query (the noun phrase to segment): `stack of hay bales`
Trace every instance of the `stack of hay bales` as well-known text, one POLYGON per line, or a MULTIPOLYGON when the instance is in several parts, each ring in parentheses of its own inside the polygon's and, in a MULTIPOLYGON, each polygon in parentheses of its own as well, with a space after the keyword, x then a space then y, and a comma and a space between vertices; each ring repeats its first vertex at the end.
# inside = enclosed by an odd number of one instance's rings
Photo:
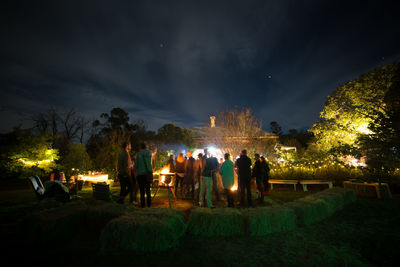
POLYGON ((22 223, 22 228, 28 238, 28 242, 36 245, 47 244, 51 244, 56 245, 60 244, 64 245, 71 242, 76 237, 80 235, 83 230, 82 225, 84 225, 85 215, 87 208, 84 204, 79 202, 80 203, 69 203, 60 207, 44 210, 33 214, 27 217, 22 223))
POLYGON ((87 208, 86 212, 85 221, 86 225, 85 226, 87 230, 93 237, 98 239, 102 230, 107 224, 109 222, 113 219, 124 215, 131 210, 135 208, 124 205, 122 205, 115 203, 104 203, 104 202, 100 205, 98 205, 87 208))
POLYGON ((299 226, 308 225, 317 222, 321 221, 341 209, 346 205, 354 201, 355 199, 354 191, 342 188, 334 187, 336 188, 329 189, 286 204, 284 206, 293 210, 297 217, 297 221, 299 226))
POLYGON ((236 209, 232 208, 209 209, 207 208, 197 208, 193 213, 190 219, 188 227, 188 233, 192 235, 198 236, 209 237, 220 237, 227 236, 244 235, 244 223, 242 215, 240 211, 236 209))
POLYGON ((245 219, 246 231, 250 236, 261 236, 273 233, 289 231, 296 227, 296 216, 293 211, 294 210, 284 207, 261 207, 263 208, 248 209, 243 211, 242 213, 245 219))
POLYGON ((103 230, 100 237, 101 249, 103 253, 120 253, 134 251, 162 251, 176 246, 186 230, 183 213, 176 210, 151 208, 130 212, 125 215, 121 216, 110 221, 103 230))

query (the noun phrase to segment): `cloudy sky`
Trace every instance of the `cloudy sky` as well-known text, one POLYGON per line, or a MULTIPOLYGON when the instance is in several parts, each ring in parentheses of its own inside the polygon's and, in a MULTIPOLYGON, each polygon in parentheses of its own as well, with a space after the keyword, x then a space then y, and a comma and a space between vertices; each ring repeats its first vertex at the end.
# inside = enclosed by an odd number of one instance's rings
POLYGON ((120 107, 129 112, 131 120, 143 119, 151 130, 155 130, 169 122, 186 127, 198 126, 220 110, 245 107, 250 107, 268 130, 270 121, 277 121, 285 131, 292 128, 307 128, 317 120, 326 98, 336 87, 374 68, 400 60, 400 17, 393 1, 300 1, 247 1, 189 1, 105 1, 101 0, 85 1, 24 1, 14 0, 1 2, 0 83, 0 103, 1 133, 19 124, 29 126, 29 116, 52 107, 73 107, 89 118, 98 118, 101 113, 108 112, 114 107, 120 107))

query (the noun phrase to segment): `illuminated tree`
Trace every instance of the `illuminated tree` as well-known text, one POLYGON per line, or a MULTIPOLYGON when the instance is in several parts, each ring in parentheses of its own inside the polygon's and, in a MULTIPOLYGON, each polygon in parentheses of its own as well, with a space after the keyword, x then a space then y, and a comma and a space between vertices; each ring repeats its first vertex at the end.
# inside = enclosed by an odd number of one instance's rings
POLYGON ((376 119, 370 123, 369 128, 373 134, 362 136, 359 140, 359 144, 361 148, 367 156, 367 163, 369 168, 373 173, 377 173, 383 178, 400 166, 400 68, 398 68, 398 74, 392 82, 391 86, 384 98, 384 105, 383 109, 376 112, 376 119))
POLYGON ((384 98, 387 93, 399 75, 399 64, 395 63, 372 71, 337 88, 327 100, 324 108, 320 115, 321 119, 313 125, 310 131, 315 135, 316 141, 316 146, 322 151, 326 152, 341 147, 359 147, 356 142, 359 137, 373 133, 368 126, 376 120, 380 114, 386 114, 386 104, 384 98))
POLYGON ((58 154, 58 150, 52 148, 52 138, 51 134, 34 135, 30 130, 24 130, 17 128, 10 133, 1 135, 2 150, 1 161, 2 168, 6 170, 8 174, 25 178, 30 175, 41 175, 45 173, 48 173, 58 166, 55 161, 59 158, 58 154))

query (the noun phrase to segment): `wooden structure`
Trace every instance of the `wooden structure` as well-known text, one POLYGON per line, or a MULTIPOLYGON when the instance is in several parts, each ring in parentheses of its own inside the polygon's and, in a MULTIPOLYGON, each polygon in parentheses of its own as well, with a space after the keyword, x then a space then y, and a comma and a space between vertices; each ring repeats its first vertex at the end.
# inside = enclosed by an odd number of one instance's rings
POLYGON ((325 184, 329 186, 330 189, 331 187, 332 189, 333 185, 332 181, 316 180, 302 180, 299 182, 303 187, 303 191, 308 191, 307 186, 307 185, 314 184, 325 184))
POLYGON ((294 187, 294 191, 296 191, 296 186, 298 183, 298 181, 296 180, 277 180, 271 179, 267 182, 271 185, 271 190, 273 190, 273 184, 292 184, 294 187))
POLYGON ((93 193, 94 198, 98 200, 109 201, 111 201, 112 200, 111 195, 110 188, 108 184, 97 183, 93 183, 92 185, 93 193))
POLYGON ((353 189, 356 195, 365 196, 376 197, 379 199, 383 198, 382 193, 383 192, 387 194, 387 197, 392 198, 391 192, 389 187, 387 183, 375 183, 364 183, 345 181, 343 184, 345 189, 346 188, 353 189))

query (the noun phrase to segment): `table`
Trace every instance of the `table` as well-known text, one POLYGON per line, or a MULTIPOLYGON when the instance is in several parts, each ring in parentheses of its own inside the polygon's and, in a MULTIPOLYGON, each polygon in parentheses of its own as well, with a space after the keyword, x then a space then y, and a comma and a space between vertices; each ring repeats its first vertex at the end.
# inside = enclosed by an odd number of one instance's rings
POLYGON ((293 184, 294 186, 294 191, 296 191, 296 186, 298 183, 298 181, 296 180, 271 180, 271 178, 268 182, 270 185, 271 183, 271 190, 273 190, 273 184, 293 184))
MULTIPOLYGON (((342 183, 345 189, 346 188, 353 189, 356 195, 367 196, 372 196, 376 197, 380 200, 382 198, 381 191, 379 187, 379 183, 366 183, 354 182, 346 181, 342 183)), ((381 187, 385 188, 389 198, 392 198, 391 192, 389 187, 387 183, 380 183, 381 187)))
POLYGON ((332 181, 315 180, 301 180, 300 183, 303 187, 303 191, 308 191, 307 186, 309 184, 327 184, 331 189, 333 186, 333 185, 332 181))

